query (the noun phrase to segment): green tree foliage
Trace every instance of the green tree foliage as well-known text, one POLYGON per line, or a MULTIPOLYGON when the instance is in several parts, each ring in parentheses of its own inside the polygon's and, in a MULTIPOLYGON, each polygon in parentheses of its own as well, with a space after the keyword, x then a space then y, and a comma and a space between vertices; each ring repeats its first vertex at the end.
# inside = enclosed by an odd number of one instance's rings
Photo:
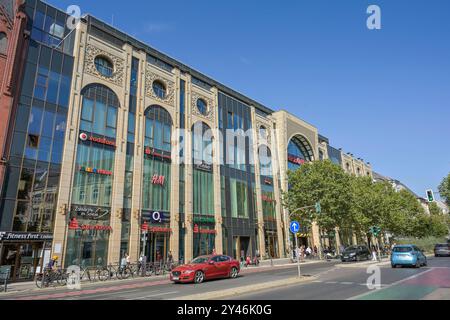
POLYGON ((413 194, 405 190, 396 192, 389 182, 375 182, 369 177, 356 177, 346 174, 341 167, 327 160, 306 163, 297 170, 288 172, 289 190, 283 193, 283 205, 293 214, 293 218, 298 220, 304 225, 310 225, 312 221, 316 221, 321 228, 330 231, 336 227, 353 230, 357 233, 367 235, 371 226, 381 227, 383 233, 388 231, 395 236, 411 236, 421 238, 431 236, 441 237, 448 234, 449 222, 448 216, 444 216, 438 206, 434 203, 430 204, 430 215, 426 214, 422 206, 413 194), (323 213, 317 214, 313 207, 309 210, 295 210, 302 207, 311 206, 320 201, 323 213))
POLYGON ((443 180, 439 186, 438 188, 440 195, 441 198, 444 199, 448 206, 450 206, 450 172, 443 180))
POLYGON ((298 170, 288 172, 289 190, 283 194, 283 204, 303 224, 310 225, 312 221, 316 221, 320 227, 326 230, 332 230, 335 226, 344 225, 348 218, 351 202, 350 200, 352 195, 350 183, 350 176, 346 174, 342 168, 334 164, 330 161, 317 161, 303 164, 298 170), (313 206, 320 200, 321 209, 322 213, 316 213, 314 208, 307 210, 295 210, 298 208, 309 206, 313 206))

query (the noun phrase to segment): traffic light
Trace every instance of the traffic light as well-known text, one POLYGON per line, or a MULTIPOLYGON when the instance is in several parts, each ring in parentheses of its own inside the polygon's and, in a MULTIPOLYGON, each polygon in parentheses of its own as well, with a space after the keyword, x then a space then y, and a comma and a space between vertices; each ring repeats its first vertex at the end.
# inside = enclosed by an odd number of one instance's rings
POLYGON ((381 228, 376 226, 374 226, 370 228, 369 232, 373 234, 373 236, 376 236, 374 237, 378 236, 381 231, 381 228))
POLYGON ((321 213, 321 207, 320 202, 317 202, 315 205, 316 213, 321 213))
POLYGON ((434 194, 432 190, 428 190, 426 191, 427 197, 428 202, 433 202, 434 200, 434 194))

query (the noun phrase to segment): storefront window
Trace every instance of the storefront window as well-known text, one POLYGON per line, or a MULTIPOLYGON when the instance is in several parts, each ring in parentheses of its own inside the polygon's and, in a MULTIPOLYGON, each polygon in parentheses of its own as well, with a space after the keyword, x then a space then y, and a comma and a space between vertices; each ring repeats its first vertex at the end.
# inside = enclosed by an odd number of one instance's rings
POLYGON ((310 145, 305 138, 300 136, 296 136, 291 139, 288 145, 288 170, 295 170, 299 168, 304 162, 311 161, 313 160, 313 156, 312 149, 310 145))
POLYGON ((230 189, 231 209, 232 217, 237 218, 248 218, 249 216, 248 204, 247 187, 247 183, 243 181, 235 180, 237 179, 230 178, 230 189))

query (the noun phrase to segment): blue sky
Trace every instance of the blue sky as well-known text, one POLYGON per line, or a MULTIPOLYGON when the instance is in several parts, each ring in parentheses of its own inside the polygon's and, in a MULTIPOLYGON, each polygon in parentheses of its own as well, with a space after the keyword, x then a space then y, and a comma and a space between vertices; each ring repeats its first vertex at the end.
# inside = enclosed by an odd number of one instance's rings
POLYGON ((390 1, 372 0, 258 1, 254 0, 242 1, 231 0, 223 1, 131 1, 51 0, 47 2, 63 9, 72 4, 80 5, 82 13, 89 13, 115 26, 140 40, 273 109, 285 109, 317 127, 321 134, 328 137, 332 145, 372 163, 374 171, 399 179, 423 197, 427 188, 436 189, 442 178, 450 172, 450 18, 450 0, 402 0, 390 1), (366 26, 366 9, 371 4, 379 5, 382 13, 382 30, 368 30, 366 26))

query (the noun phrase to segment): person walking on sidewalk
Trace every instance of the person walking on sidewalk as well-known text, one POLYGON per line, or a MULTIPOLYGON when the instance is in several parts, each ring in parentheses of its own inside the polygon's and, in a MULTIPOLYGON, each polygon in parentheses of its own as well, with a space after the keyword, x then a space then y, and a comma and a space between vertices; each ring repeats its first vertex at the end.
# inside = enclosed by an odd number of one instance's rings
POLYGON ((377 252, 374 246, 372 248, 372 261, 377 261, 377 252))

